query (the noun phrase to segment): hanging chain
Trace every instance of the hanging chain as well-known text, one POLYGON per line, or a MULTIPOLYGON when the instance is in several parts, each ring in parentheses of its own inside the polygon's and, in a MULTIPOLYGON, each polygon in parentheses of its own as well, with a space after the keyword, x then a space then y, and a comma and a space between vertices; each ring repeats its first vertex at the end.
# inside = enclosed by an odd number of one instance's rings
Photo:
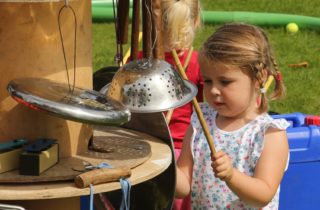
POLYGON ((65 5, 61 7, 60 11, 59 9, 58 19, 58 23, 60 36, 62 47, 63 54, 64 58, 65 66, 67 77, 69 89, 70 92, 73 93, 75 87, 76 73, 76 46, 77 24, 77 20, 75 12, 73 8, 69 5, 68 0, 65 0, 65 5), (71 87, 70 81, 69 70, 66 55, 65 49, 62 32, 61 28, 61 24, 60 20, 62 12, 64 9, 68 9, 71 11, 74 18, 74 27, 75 25, 74 32, 74 61, 73 65, 74 69, 74 76, 72 88, 71 87))

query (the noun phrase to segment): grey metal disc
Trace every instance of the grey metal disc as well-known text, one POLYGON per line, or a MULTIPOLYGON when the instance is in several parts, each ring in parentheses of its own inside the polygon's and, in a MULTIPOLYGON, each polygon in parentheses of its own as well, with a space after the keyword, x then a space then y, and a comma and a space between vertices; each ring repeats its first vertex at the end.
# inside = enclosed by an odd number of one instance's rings
POLYGON ((44 111, 55 116, 70 120, 92 124, 115 125, 120 125, 129 121, 132 113, 120 103, 109 99, 106 99, 104 95, 96 91, 83 89, 76 87, 73 90, 69 88, 68 84, 60 83, 51 80, 40 78, 21 78, 10 81, 7 87, 8 91, 14 99, 32 109, 44 111))

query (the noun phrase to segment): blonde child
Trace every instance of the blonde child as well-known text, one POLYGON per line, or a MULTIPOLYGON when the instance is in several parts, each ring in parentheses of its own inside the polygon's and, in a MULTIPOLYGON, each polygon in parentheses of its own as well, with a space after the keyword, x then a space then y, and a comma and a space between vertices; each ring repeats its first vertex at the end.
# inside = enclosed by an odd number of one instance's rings
MULTIPOLYGON (((184 65, 187 59, 189 51, 192 46, 196 31, 199 27, 201 22, 200 19, 200 5, 199 0, 161 0, 162 15, 163 37, 165 53, 165 60, 175 66, 174 59, 172 55, 172 49, 176 50, 182 65, 184 65)), ((169 126, 173 140, 176 157, 179 157, 181 151, 183 138, 190 123, 190 120, 193 109, 192 103, 191 102, 174 110, 170 119, 169 126)), ((195 84, 198 88, 197 100, 202 101, 203 97, 203 81, 200 74, 200 67, 198 61, 198 52, 193 51, 186 70, 186 74, 189 80, 195 84)), ((190 200, 189 196, 185 199, 176 199, 173 204, 173 210, 187 210, 191 209, 190 200)))
POLYGON ((204 95, 207 102, 200 105, 214 141, 217 153, 211 154, 201 126, 195 114, 192 115, 191 122, 183 142, 182 152, 177 162, 177 174, 176 197, 183 197, 191 193, 193 209, 278 209, 280 184, 288 161, 288 143, 285 129, 290 125, 283 119, 274 120, 267 113, 267 98, 264 88, 264 84, 270 75, 275 77, 275 87, 271 98, 278 98, 284 94, 284 88, 281 76, 271 50, 271 46, 265 33, 258 27, 252 25, 240 23, 230 23, 222 26, 205 42, 199 54, 199 60, 201 71, 204 81, 204 95))

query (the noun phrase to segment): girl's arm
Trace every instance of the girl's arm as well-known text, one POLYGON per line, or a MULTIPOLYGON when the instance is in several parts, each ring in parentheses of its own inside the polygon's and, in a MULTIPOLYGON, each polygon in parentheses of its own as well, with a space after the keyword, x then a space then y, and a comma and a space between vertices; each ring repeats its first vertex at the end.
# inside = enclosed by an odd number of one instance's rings
POLYGON ((187 196, 190 193, 191 189, 192 172, 193 164, 193 160, 191 152, 191 141, 193 134, 193 130, 192 126, 189 126, 186 133, 183 141, 182 150, 180 156, 177 161, 176 180, 176 188, 175 197, 178 198, 183 198, 187 196))
MULTIPOLYGON (((224 179, 231 190, 242 200, 247 203, 255 206, 262 207, 268 204, 274 196, 279 186, 283 176, 288 158, 288 151, 289 153, 286 131, 281 131, 273 128, 269 128, 265 136, 264 148, 260 157, 257 163, 253 177, 247 175, 233 168, 228 173, 220 167, 220 170, 215 169, 216 176, 220 173, 222 179, 224 179)), ((220 162, 223 162, 223 159, 228 160, 225 156, 221 155, 220 162)), ((219 166, 219 158, 218 156, 215 164, 219 166)))

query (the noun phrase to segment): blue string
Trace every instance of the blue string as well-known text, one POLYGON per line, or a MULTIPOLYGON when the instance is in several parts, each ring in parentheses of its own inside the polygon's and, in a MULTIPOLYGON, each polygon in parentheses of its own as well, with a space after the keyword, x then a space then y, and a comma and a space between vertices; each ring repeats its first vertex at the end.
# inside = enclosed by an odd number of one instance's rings
POLYGON ((120 181, 123 196, 122 198, 121 207, 120 205, 120 210, 129 210, 130 208, 130 195, 131 185, 128 179, 125 179, 121 178, 120 181))
MULTIPOLYGON (((129 210, 130 208, 130 198, 131 184, 128 179, 121 178, 119 181, 120 181, 122 192, 123 195, 120 207, 120 210, 129 210)), ((94 185, 90 184, 90 210, 93 210, 93 199, 94 191, 93 186, 94 185)), ((102 163, 95 167, 96 168, 112 168, 112 166, 110 164, 106 163, 102 163)))
POLYGON ((94 191, 93 186, 94 185, 90 184, 90 210, 93 210, 93 199, 94 191))

